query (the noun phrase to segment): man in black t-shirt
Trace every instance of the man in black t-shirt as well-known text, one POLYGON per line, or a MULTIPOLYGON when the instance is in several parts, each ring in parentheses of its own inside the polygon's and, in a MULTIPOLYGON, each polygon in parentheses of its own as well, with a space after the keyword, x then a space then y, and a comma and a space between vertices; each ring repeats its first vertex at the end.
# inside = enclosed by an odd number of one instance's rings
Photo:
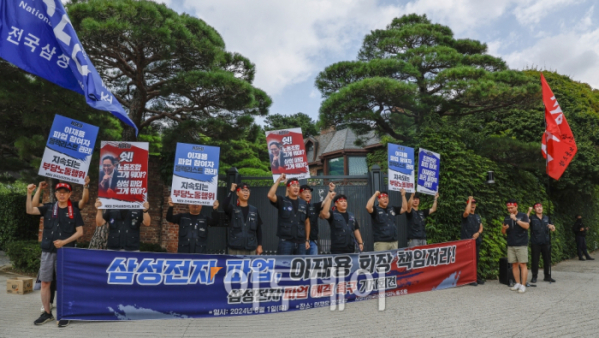
POLYGON ((532 260, 531 264, 532 276, 531 283, 536 283, 537 281, 539 263, 539 259, 542 253, 544 268, 544 281, 549 282, 555 282, 555 280, 551 278, 549 266, 551 266, 551 240, 550 231, 555 231, 555 227, 550 219, 547 215, 543 215, 543 205, 539 202, 530 207, 527 214, 530 219, 531 250, 532 260), (530 214, 534 207, 535 213, 532 217, 530 214))
MULTIPOLYGON (((374 251, 384 251, 398 249, 398 233, 395 221, 396 216, 400 214, 402 207, 400 206, 394 207, 389 205, 389 194, 385 191, 382 192, 376 191, 367 202, 366 208, 371 217, 371 221, 374 244, 374 251), (378 205, 375 205, 375 201, 378 197, 378 205)), ((402 187, 401 192, 402 196, 405 196, 405 191, 402 187)))
POLYGON ((483 231, 483 226, 482 221, 480 215, 476 214, 475 212, 477 205, 477 201, 472 197, 474 196, 469 196, 466 207, 461 219, 461 231, 460 235, 461 239, 475 239, 476 243, 476 261, 477 281, 470 284, 474 286, 480 284, 485 284, 478 274, 479 257, 480 247, 482 241, 482 237, 480 237, 483 231))
POLYGON ((401 213, 406 213, 407 225, 407 230, 408 247, 411 248, 417 246, 427 245, 426 236, 426 218, 437 210, 437 201, 439 196, 438 192, 435 196, 433 205, 430 209, 424 210, 418 210, 420 203, 420 198, 418 193, 413 193, 408 201, 406 201, 405 193, 402 196, 402 206, 406 206, 401 209, 401 213))
POLYGON ((278 210, 277 233, 279 240, 277 251, 277 255, 305 255, 307 250, 310 248, 309 239, 311 229, 310 224, 310 220, 307 213, 307 203, 299 197, 300 184, 298 178, 291 178, 286 182, 287 190, 287 196, 281 196, 276 194, 277 189, 281 181, 286 180, 286 174, 281 174, 271 187, 267 195, 272 205, 278 210))
POLYGON ((577 251, 579 258, 579 260, 584 261, 583 254, 586 258, 586 260, 595 260, 589 254, 587 250, 586 239, 586 232, 589 231, 589 227, 584 225, 582 221, 582 215, 576 215, 576 219, 573 226, 573 230, 575 237, 577 247, 577 251))
POLYGON ((208 227, 217 225, 218 219, 216 213, 219 206, 218 199, 213 204, 212 218, 201 215, 202 205, 188 204, 189 213, 173 214, 173 210, 174 204, 170 196, 168 202, 169 206, 167 211, 166 220, 171 223, 179 224, 178 245, 177 253, 196 253, 205 254, 207 250, 208 227))
POLYGON ((261 227, 263 223, 257 208, 252 205, 248 204, 250 193, 250 188, 248 184, 242 183, 238 186, 236 183, 232 183, 230 191, 224 201, 223 206, 225 213, 229 219, 228 253, 231 255, 261 255, 263 251, 262 242, 262 229, 261 227), (237 201, 236 205, 231 205, 232 193, 236 191, 237 201))
MULTIPOLYGON (((311 203, 312 198, 312 194, 313 188, 306 184, 301 186, 300 187, 300 198, 307 203, 307 209, 308 217, 310 221, 310 230, 309 243, 310 247, 305 254, 312 255, 318 255, 318 247, 319 225, 319 218, 322 207, 323 201, 311 203)), ((329 182, 329 192, 334 191, 335 187, 335 183, 329 182)))
MULTIPOLYGON (((31 195, 36 186, 32 183, 27 187, 26 206, 26 213, 32 215, 41 215, 44 219, 44 227, 41 244, 42 251, 39 275, 41 283, 41 293, 42 303, 45 310, 41 315, 34 323, 36 325, 41 325, 49 321, 54 320, 51 310, 50 301, 50 286, 55 274, 57 253, 57 250, 63 247, 73 247, 77 239, 83 235, 83 227, 84 223, 78 208, 74 207, 70 199, 72 189, 70 184, 66 183, 58 183, 55 188, 55 195, 57 202, 53 203, 49 203, 39 207, 33 207, 31 195)), ((67 327, 69 320, 61 320, 57 323, 59 327, 67 327)))
POLYGON ((508 256, 508 262, 512 264, 513 275, 516 283, 510 290, 522 293, 526 291, 525 285, 526 285, 528 273, 527 269, 528 255, 528 239, 529 219, 526 214, 518 211, 518 205, 516 201, 511 199, 506 204, 509 215, 504 218, 501 234, 507 234, 508 256))
POLYGON ((359 224, 353 213, 347 211, 347 197, 344 195, 338 195, 334 192, 329 192, 323 203, 320 215, 329 222, 331 237, 331 254, 356 253, 356 246, 361 253, 364 249, 364 244, 359 229, 359 224), (331 211, 331 201, 333 201, 335 206, 331 211))

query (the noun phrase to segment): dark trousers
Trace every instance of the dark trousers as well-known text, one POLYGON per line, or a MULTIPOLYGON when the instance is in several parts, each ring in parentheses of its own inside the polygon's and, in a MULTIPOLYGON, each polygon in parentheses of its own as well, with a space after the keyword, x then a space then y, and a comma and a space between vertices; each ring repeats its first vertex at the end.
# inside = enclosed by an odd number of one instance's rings
POLYGON ((478 270, 479 265, 480 253, 480 244, 477 240, 476 245, 476 266, 477 276, 477 280, 481 280, 478 270))
POLYGON ((587 250, 586 239, 584 236, 576 236, 576 240, 577 250, 579 258, 582 258, 583 256, 590 257, 590 256, 587 250))
POLYGON ((57 288, 56 279, 56 270, 54 270, 53 275, 53 279, 51 283, 50 290, 51 293, 50 304, 53 304, 57 288))
POLYGON ((541 245, 537 244, 531 244, 531 253, 532 257, 531 268, 533 277, 538 277, 538 270, 540 258, 541 254, 542 255, 544 267, 544 278, 547 279, 551 278, 549 268, 551 264, 551 259, 550 244, 544 244, 541 245))

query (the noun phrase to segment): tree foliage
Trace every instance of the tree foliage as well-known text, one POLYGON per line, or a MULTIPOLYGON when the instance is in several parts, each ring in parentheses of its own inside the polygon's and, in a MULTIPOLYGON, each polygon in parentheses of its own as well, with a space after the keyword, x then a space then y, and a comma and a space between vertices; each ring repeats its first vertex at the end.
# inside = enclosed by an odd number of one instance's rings
POLYGON ((304 138, 312 136, 318 135, 319 131, 317 127, 317 123, 314 121, 306 114, 300 112, 292 115, 286 115, 276 114, 270 115, 265 118, 265 122, 266 124, 264 129, 268 131, 271 130, 276 130, 292 128, 301 128, 302 132, 304 138))
MULTIPOLYGON (((11 173, 13 178, 19 175, 25 179, 33 179, 37 174, 46 143, 55 115, 58 114, 100 127, 98 140, 114 140, 119 138, 121 133, 121 126, 117 119, 106 113, 89 107, 82 96, 37 77, 27 74, 14 66, 0 59, 0 72, 3 76, 0 82, 0 172, 11 173)), ((99 151, 99 142, 95 150, 99 151)), ((7 177, 3 176, 5 182, 7 177)))
MULTIPOLYGON (((211 127, 211 123, 225 123, 235 126, 248 126, 247 119, 257 115, 267 115, 271 100, 265 92, 252 86, 256 68, 248 59, 237 53, 227 52, 223 40, 216 30, 202 20, 186 14, 179 14, 162 4, 146 0, 89 0, 68 5, 70 19, 81 40, 86 52, 115 96, 128 112, 129 116, 141 131, 154 123, 165 119, 178 122, 189 120, 201 121, 197 125, 205 135, 218 138, 211 127)), ((134 139, 133 128, 125 127, 123 137, 126 141, 134 139)))
POLYGON ((487 54, 487 46, 477 41, 468 39, 455 39, 451 30, 445 26, 431 23, 425 15, 413 14, 394 19, 384 30, 375 30, 366 36, 356 61, 344 61, 331 65, 317 76, 316 85, 325 99, 320 108, 320 119, 324 126, 344 123, 360 133, 373 129, 383 134, 387 134, 398 140, 409 140, 430 115, 442 116, 462 116, 488 112, 501 114, 514 107, 522 107, 538 97, 539 86, 525 74, 508 69, 504 61, 487 54))

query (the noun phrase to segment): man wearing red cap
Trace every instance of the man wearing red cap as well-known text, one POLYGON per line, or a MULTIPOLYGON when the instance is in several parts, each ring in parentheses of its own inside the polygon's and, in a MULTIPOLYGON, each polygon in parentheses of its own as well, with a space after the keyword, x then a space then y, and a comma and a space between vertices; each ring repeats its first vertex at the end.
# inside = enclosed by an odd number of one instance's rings
POLYGON ((229 219, 228 252, 231 255, 261 255, 263 251, 262 244, 262 221, 258 209, 254 206, 248 203, 250 195, 250 188, 248 184, 244 183, 237 184, 232 182, 230 191, 224 201, 223 206, 225 213, 229 219), (237 196, 237 204, 232 206, 231 202, 233 191, 237 196))
MULTIPOLYGON (((40 215, 44 217, 44 227, 41 244, 42 252, 39 275, 41 283, 41 293, 42 303, 45 310, 41 315, 34 323, 36 325, 41 325, 49 321, 54 320, 51 310, 50 301, 50 286, 55 274, 57 250, 63 247, 73 247, 77 239, 83 235, 83 227, 84 223, 78 208, 74 207, 70 199, 72 189, 69 183, 58 183, 55 187, 55 195, 57 202, 53 203, 49 203, 39 207, 33 207, 31 195, 36 186, 33 184, 28 185, 27 189, 26 206, 26 212, 31 215, 40 215)), ((62 320, 57 323, 60 328, 68 325, 69 321, 62 320)))
POLYGON ((479 284, 485 284, 478 274, 479 257, 480 247, 482 240, 483 224, 480 215, 476 214, 475 212, 477 205, 477 203, 473 196, 469 196, 465 210, 462 216, 461 223, 461 239, 475 239, 476 247, 476 261, 477 281, 472 283, 471 285, 476 286, 479 284))
MULTIPOLYGON (((384 251, 398 249, 398 233, 397 226, 395 222, 395 217, 401 213, 401 206, 397 207, 389 206, 389 197, 386 191, 381 192, 376 191, 367 202, 366 209, 371 216, 371 220, 374 244, 374 251, 384 251), (378 205, 375 205, 375 200, 378 199, 378 205)), ((402 194, 405 194, 405 189, 401 189, 402 194)))
POLYGON ((551 262, 551 242, 550 231, 555 231, 555 227, 550 219, 547 215, 543 215, 543 205, 539 202, 530 207, 527 214, 530 218, 531 251, 532 259, 531 265, 532 275, 531 283, 536 283, 537 281, 539 263, 539 259, 542 253, 544 268, 544 281, 549 282, 555 282, 555 280, 551 278, 550 270, 551 262), (531 217, 530 214, 534 207, 535 213, 531 217))
POLYGON ((331 254, 355 253, 357 248, 361 253, 364 249, 364 244, 359 229, 359 224, 353 213, 349 212, 347 209, 348 204, 346 196, 342 194, 337 196, 335 192, 329 192, 323 203, 322 210, 320 216, 329 222, 331 236, 331 254), (335 207, 331 211, 331 201, 333 201, 335 207))
MULTIPOLYGON (((90 177, 86 176, 84 180, 83 191, 81 199, 76 203, 71 201, 73 207, 82 210, 87 204, 89 200, 89 191, 90 177)), ((43 191, 47 189, 48 185, 46 181, 42 181, 38 184, 38 188, 35 193, 32 200, 32 207, 38 207, 40 204, 40 199, 42 199, 42 195, 43 191)), ((50 288, 50 306, 53 306, 54 299, 56 291, 56 280, 57 279, 53 278, 50 288)), ((41 312, 45 311, 44 307, 42 306, 41 312)))
POLYGON ((277 235, 279 239, 277 255, 305 255, 310 246, 309 242, 310 230, 310 221, 307 214, 307 205, 305 201, 299 198, 300 183, 298 179, 294 178, 290 178, 286 183, 286 187, 287 196, 283 196, 276 194, 279 183, 286 179, 286 174, 281 174, 271 187, 267 195, 272 205, 278 209, 277 235))
POLYGON ((512 264, 513 275, 516 283, 510 290, 521 293, 526 292, 526 285, 528 274, 527 268, 528 256, 528 239, 529 219, 526 214, 518 211, 518 205, 516 201, 512 199, 506 203, 509 216, 505 217, 502 228, 502 234, 507 234, 508 256, 508 262, 512 264))

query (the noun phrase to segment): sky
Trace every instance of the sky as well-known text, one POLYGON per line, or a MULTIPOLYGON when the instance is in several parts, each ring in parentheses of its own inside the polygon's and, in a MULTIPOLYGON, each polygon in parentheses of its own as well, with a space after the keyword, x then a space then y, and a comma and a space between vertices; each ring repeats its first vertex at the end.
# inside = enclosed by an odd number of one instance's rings
POLYGON ((594 7, 595 0, 428 0, 402 1, 376 0, 157 0, 180 13, 184 12, 200 18, 217 30, 225 40, 226 50, 241 53, 256 65, 255 86, 266 91, 274 101, 269 113, 287 115, 302 112, 317 120, 322 97, 314 84, 316 76, 326 67, 337 62, 356 59, 364 37, 372 30, 383 29, 396 17, 411 13, 424 14, 434 23, 440 23, 452 29, 456 38, 466 38, 478 40, 487 44, 489 54, 503 58, 512 69, 538 68, 556 71, 578 81, 588 83, 594 88, 599 88, 599 3, 594 7))

